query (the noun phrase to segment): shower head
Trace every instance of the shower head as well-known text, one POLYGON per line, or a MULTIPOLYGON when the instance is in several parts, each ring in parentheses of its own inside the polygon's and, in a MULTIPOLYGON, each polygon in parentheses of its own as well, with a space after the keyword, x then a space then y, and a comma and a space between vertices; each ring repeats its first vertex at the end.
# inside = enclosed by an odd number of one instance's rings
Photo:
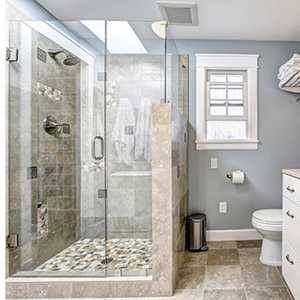
POLYGON ((58 54, 63 53, 67 56, 66 57, 63 61, 64 64, 68 66, 72 66, 77 64, 81 61, 80 60, 79 58, 75 56, 70 53, 65 52, 67 51, 61 50, 49 49, 48 52, 49 56, 53 58, 55 58, 58 54))
POLYGON ((66 58, 63 62, 64 64, 68 66, 72 66, 77 64, 81 61, 80 60, 79 58, 72 55, 72 54, 68 54, 67 53, 66 58))

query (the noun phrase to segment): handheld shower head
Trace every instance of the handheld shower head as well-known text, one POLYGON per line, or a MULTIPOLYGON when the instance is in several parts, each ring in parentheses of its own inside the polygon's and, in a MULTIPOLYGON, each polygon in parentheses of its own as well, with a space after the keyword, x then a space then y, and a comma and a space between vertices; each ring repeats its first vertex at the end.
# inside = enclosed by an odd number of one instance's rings
POLYGON ((54 58, 59 54, 64 53, 66 57, 63 61, 64 64, 68 66, 72 66, 77 64, 81 61, 80 60, 79 58, 75 56, 70 53, 67 53, 67 52, 63 50, 49 49, 48 52, 49 56, 53 58, 54 58))

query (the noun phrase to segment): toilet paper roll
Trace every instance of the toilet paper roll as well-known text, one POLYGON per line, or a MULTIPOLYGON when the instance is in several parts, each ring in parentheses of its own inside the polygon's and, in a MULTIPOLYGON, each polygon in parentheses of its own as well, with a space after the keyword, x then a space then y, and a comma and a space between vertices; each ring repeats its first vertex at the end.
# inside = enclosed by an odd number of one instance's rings
POLYGON ((240 171, 236 171, 232 172, 232 183, 236 184, 240 184, 244 183, 244 172, 240 171))

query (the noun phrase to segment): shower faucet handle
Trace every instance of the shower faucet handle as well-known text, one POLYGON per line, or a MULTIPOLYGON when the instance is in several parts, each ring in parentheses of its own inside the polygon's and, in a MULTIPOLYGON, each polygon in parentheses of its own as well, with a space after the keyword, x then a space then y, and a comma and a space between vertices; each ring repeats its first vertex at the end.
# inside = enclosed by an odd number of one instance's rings
POLYGON ((69 127, 70 125, 66 123, 57 123, 56 119, 55 118, 51 116, 48 116, 44 118, 43 123, 43 127, 45 131, 49 134, 56 134, 54 133, 60 134, 64 126, 68 126, 69 127))

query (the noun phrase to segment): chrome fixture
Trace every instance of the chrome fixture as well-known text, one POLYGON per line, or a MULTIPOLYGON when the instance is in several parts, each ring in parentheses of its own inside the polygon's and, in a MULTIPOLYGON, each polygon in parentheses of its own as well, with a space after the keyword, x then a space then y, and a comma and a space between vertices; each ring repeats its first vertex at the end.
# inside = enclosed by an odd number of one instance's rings
POLYGON ((9 62, 14 62, 18 61, 18 49, 16 48, 6 48, 6 60, 9 62))
POLYGON ((68 66, 72 66, 78 64, 80 61, 81 60, 77 57, 68 52, 64 51, 65 50, 48 49, 48 53, 50 57, 54 58, 59 54, 64 53, 66 57, 63 61, 63 65, 64 64, 68 66))
POLYGON ((43 123, 43 127, 46 133, 51 134, 60 134, 63 127, 64 126, 69 126, 69 124, 64 123, 58 124, 55 118, 51 116, 48 116, 44 118, 43 123))
POLYGON ((290 259, 290 258, 289 254, 286 255, 286 259, 290 264, 294 264, 294 261, 290 259))
POLYGON ((290 218, 294 218, 294 215, 289 212, 291 211, 287 211, 286 213, 290 218))
POLYGON ((7 234, 6 240, 7 244, 7 248, 17 248, 18 246, 18 235, 16 234, 9 234, 8 236, 7 234))
MULTIPOLYGON (((232 179, 233 177, 232 173, 228 173, 226 176, 228 179, 232 179)), ((244 173, 244 179, 248 178, 247 177, 246 173, 245 175, 244 173)))
POLYGON ((289 185, 286 189, 290 192, 293 193, 295 192, 295 189, 290 187, 289 185))
POLYGON ((92 158, 95 160, 101 160, 104 156, 104 141, 103 137, 102 137, 98 135, 92 138, 92 158), (96 156, 96 139, 99 139, 101 143, 101 154, 100 156, 96 156))

